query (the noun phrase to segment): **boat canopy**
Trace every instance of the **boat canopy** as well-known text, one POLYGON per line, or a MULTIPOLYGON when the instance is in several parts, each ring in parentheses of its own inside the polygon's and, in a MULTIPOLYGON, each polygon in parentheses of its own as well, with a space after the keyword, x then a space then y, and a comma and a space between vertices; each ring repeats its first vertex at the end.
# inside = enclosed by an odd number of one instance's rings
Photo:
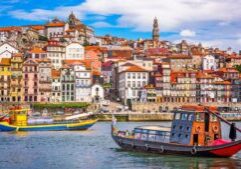
POLYGON ((217 113, 218 111, 217 107, 215 106, 211 106, 195 105, 184 105, 180 107, 181 108, 177 110, 182 111, 182 110, 185 111, 198 112, 202 113, 207 112, 208 109, 209 111, 217 113))
POLYGON ((159 131, 170 132, 171 130, 171 128, 162 126, 154 125, 156 126, 152 125, 147 125, 145 126, 141 126, 134 128, 137 129, 146 130, 159 131))

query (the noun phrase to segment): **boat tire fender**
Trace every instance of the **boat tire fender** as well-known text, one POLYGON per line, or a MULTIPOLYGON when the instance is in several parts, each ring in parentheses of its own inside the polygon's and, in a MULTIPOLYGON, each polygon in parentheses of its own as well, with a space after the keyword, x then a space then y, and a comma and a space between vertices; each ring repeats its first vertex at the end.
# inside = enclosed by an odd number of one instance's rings
POLYGON ((218 132, 218 127, 217 126, 213 126, 213 130, 215 134, 216 133, 218 132))
POLYGON ((195 130, 196 133, 199 133, 201 128, 200 127, 199 125, 195 130))
POLYGON ((163 153, 165 150, 163 146, 161 146, 159 150, 160 153, 163 153))
POLYGON ((149 145, 147 144, 145 144, 145 150, 148 151, 149 149, 149 145))
POLYGON ((196 147, 193 147, 191 150, 191 154, 193 155, 197 153, 197 151, 196 147))

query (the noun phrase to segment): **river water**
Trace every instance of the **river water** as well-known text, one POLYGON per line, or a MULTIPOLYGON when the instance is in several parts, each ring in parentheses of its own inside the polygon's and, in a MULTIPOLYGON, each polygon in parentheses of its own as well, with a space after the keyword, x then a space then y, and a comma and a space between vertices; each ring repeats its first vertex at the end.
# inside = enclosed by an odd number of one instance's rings
MULTIPOLYGON (((143 153, 127 152, 120 149, 111 138, 110 131, 110 122, 99 122, 90 129, 86 131, 70 131, 48 132, 29 132, 7 133, 0 133, 0 169, 160 169, 204 169, 208 168, 217 169, 232 169, 241 168, 241 152, 231 158, 196 158, 176 156, 163 156, 143 153)), ((144 122, 124 122, 118 123, 118 127, 122 129, 130 129, 136 126, 150 124, 159 124, 165 126, 171 125, 169 122, 154 122, 150 123, 144 122)), ((227 135, 229 129, 225 126, 223 126, 223 132, 227 135)), ((236 125, 241 127, 241 121, 236 125)))

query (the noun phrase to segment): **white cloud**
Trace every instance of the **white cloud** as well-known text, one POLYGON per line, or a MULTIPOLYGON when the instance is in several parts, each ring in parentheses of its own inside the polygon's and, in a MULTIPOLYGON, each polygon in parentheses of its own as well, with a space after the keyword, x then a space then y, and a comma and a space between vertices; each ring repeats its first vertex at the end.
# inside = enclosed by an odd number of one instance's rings
POLYGON ((185 29, 180 32, 180 36, 185 37, 195 37, 196 36, 196 32, 188 29, 185 29))
POLYGON ((79 7, 71 6, 73 7, 58 7, 53 10, 38 9, 34 9, 30 12, 24 11, 25 10, 20 10, 10 11, 9 14, 14 17, 23 20, 40 21, 45 21, 53 18, 56 17, 63 19, 64 19, 73 11, 80 19, 84 18, 84 14, 85 15, 79 7))
POLYGON ((213 21, 217 21, 222 22, 236 20, 241 19, 241 10, 238 9, 241 5, 241 0, 222 0, 224 1, 216 0, 163 0, 159 1, 155 0, 125 0, 125 4, 122 0, 86 0, 85 2, 75 6, 62 7, 58 7, 52 10, 35 9, 30 12, 22 11, 13 11, 9 13, 13 16, 19 18, 24 17, 21 19, 29 19, 33 20, 42 19, 56 15, 62 17, 66 16, 69 12, 69 11, 73 10, 83 17, 86 13, 91 13, 103 15, 110 15, 115 14, 120 15, 118 22, 120 26, 134 27, 138 30, 149 31, 152 23, 152 21, 155 16, 159 18, 161 30, 171 30, 188 23, 198 22, 213 21), (41 17, 41 15, 45 15, 45 17, 41 17), (37 18, 38 15, 41 18, 37 18))
POLYGON ((92 24, 93 27, 98 28, 102 28, 115 27, 109 23, 101 21, 97 22, 96 22, 92 24))
MULTIPOLYGON (((13 17, 28 20, 33 20, 37 21, 50 19, 56 16, 65 19, 72 10, 79 18, 88 20, 89 14, 97 16, 103 16, 107 17, 113 15, 117 16, 114 23, 116 23, 115 27, 126 27, 135 31, 150 32, 152 26, 153 18, 156 17, 159 19, 159 24, 161 32, 178 32, 179 30, 183 30, 179 35, 186 37, 190 37, 204 41, 214 42, 217 44, 222 46, 231 41, 237 46, 237 41, 234 36, 240 33, 241 19, 241 12, 240 8, 241 4, 241 0, 165 0, 109 0, 85 0, 84 2, 74 6, 66 6, 68 7, 61 6, 51 10, 37 9, 32 9, 31 11, 17 10, 8 12, 13 17), (225 42, 220 43, 219 40, 224 40, 225 42), (191 30, 184 30, 187 28, 191 30), (198 31, 198 34, 194 33, 198 31)), ((112 23, 108 23, 104 20, 99 20, 92 24, 96 27, 110 27, 112 23)), ((181 36, 176 36, 177 40, 181 36)))

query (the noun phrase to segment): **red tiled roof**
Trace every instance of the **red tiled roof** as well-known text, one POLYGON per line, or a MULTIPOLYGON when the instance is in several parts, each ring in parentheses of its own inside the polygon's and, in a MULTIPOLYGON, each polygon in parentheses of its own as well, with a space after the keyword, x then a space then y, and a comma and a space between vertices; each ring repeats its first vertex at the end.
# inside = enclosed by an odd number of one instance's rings
POLYGON ((0 32, 4 32, 15 31, 19 31, 22 29, 20 27, 16 27, 12 26, 13 27, 0 27, 0 32))
POLYGON ((213 106, 209 106, 195 105, 184 105, 180 108, 183 110, 188 110, 198 112, 204 112, 206 108, 211 111, 213 112, 217 112, 217 107, 213 106))
POLYGON ((106 47, 94 46, 86 46, 85 49, 87 51, 103 51, 101 52, 106 51, 107 51, 107 48, 106 47))
POLYGON ((35 25, 30 27, 33 29, 36 30, 44 30, 46 28, 44 26, 40 25, 35 25))
POLYGON ((21 53, 14 53, 13 56, 16 57, 23 57, 23 54, 21 53))
POLYGON ((121 72, 147 72, 149 71, 138 66, 134 65, 135 66, 131 66, 127 69, 121 72))
POLYGON ((201 72, 200 71, 197 75, 197 78, 202 79, 211 79, 215 78, 213 75, 201 72))
POLYGON ((36 61, 40 63, 40 62, 51 63, 51 60, 48 58, 45 58, 41 59, 35 59, 36 61))
POLYGON ((58 21, 56 22, 51 22, 45 25, 48 27, 62 27, 66 24, 64 22, 58 21))
POLYGON ((217 81, 215 82, 214 83, 214 84, 227 85, 231 85, 231 82, 229 81, 217 81))
POLYGON ((225 73, 238 73, 238 71, 234 68, 222 68, 218 70, 225 73))
POLYGON ((60 76, 60 71, 55 69, 52 69, 51 74, 53 79, 54 78, 59 78, 60 76))
POLYGON ((188 55, 178 54, 173 55, 175 54, 172 55, 167 58, 174 59, 191 59, 192 57, 188 55))
POLYGON ((42 53, 46 53, 47 52, 42 49, 43 48, 36 47, 33 48, 29 51, 27 52, 32 53, 38 54, 42 53))
POLYGON ((83 61, 81 60, 63 60, 63 64, 74 65, 83 65, 83 61))
POLYGON ((97 71, 93 71, 92 74, 96 76, 100 76, 101 74, 101 72, 97 71))
POLYGON ((0 59, 0 65, 3 66, 9 66, 11 62, 11 59, 9 58, 4 58, 0 59))

